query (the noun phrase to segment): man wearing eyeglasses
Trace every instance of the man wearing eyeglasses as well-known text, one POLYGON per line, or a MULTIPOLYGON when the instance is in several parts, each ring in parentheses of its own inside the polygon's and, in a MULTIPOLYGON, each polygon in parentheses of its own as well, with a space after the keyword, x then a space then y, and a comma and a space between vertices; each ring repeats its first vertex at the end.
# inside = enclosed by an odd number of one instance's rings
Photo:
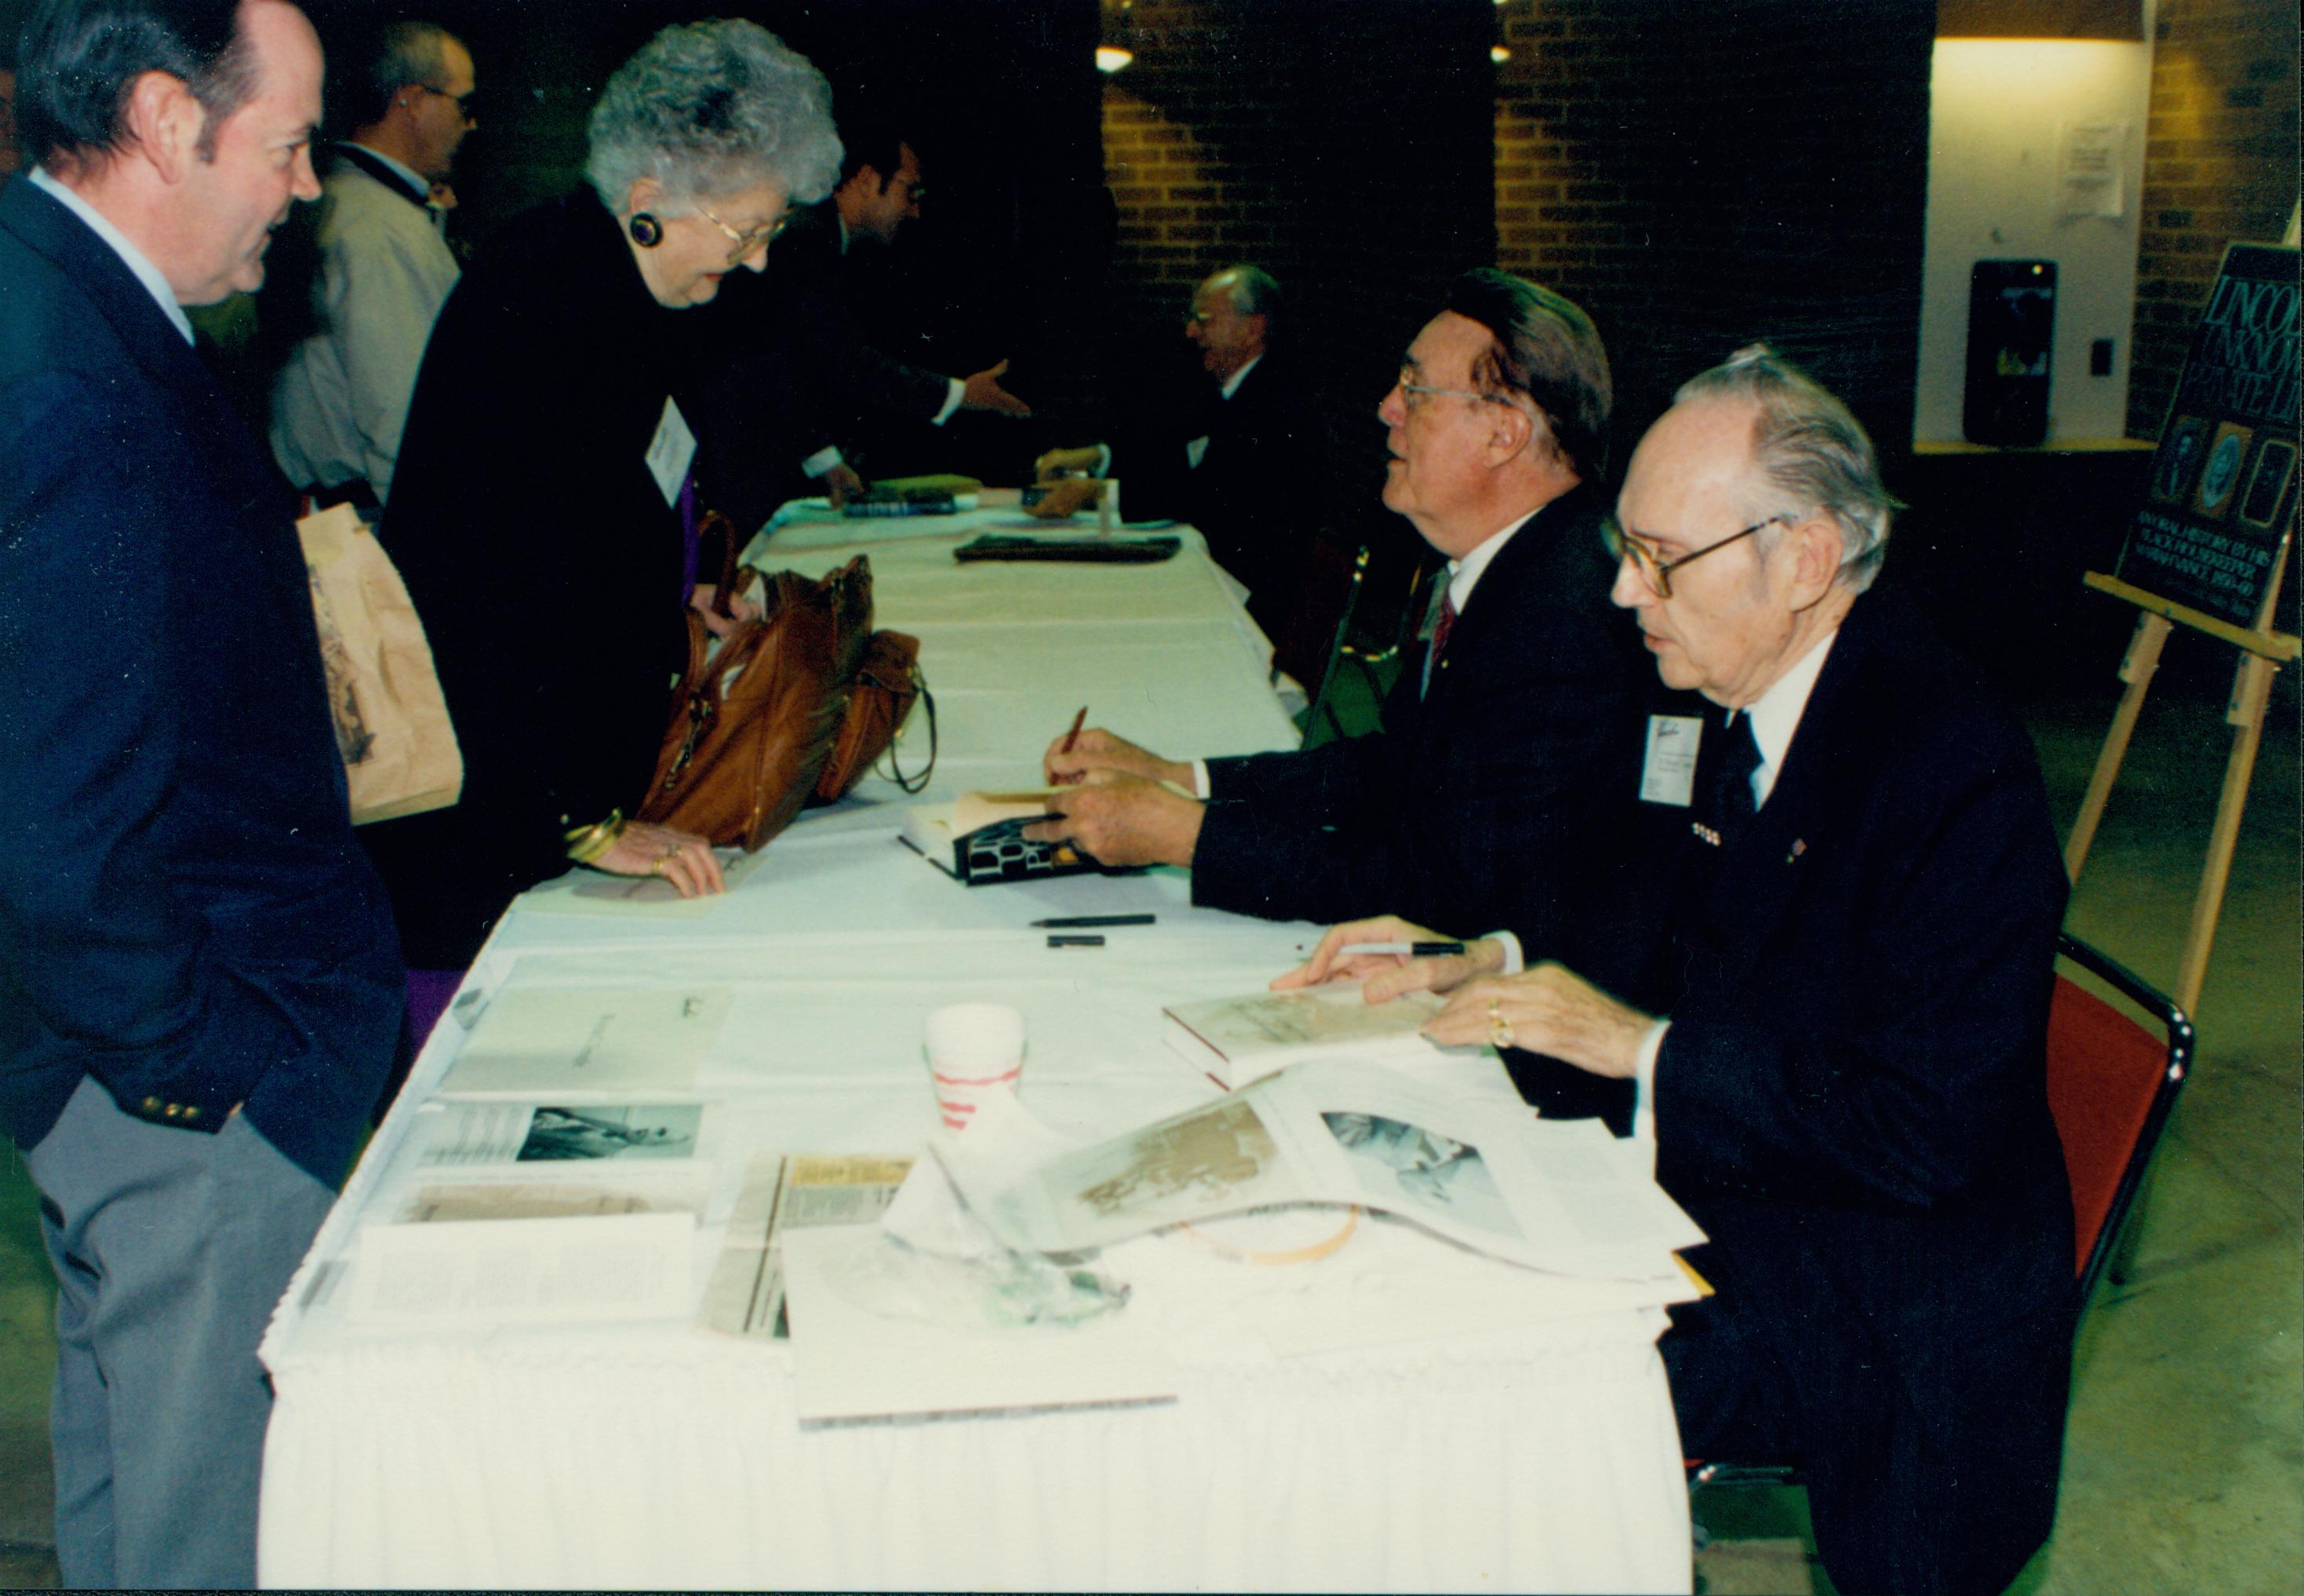
POLYGON ((269 442, 289 481, 327 502, 347 498, 380 506, 388 497, 408 409, 432 325, 461 272, 444 235, 445 214, 431 198, 475 122, 475 65, 464 44, 435 23, 405 21, 384 29, 349 90, 362 97, 365 118, 335 150, 318 222, 318 271, 310 289, 311 331, 297 342, 274 383, 269 442))
POLYGON ((2003 1589, 2051 1528, 2062 1451, 2074 1260, 2070 1194, 2046 1097, 2044 1034, 2065 882, 2030 740, 1989 690, 1890 595, 1871 595, 1893 509, 1867 435, 1839 401, 1777 356, 1750 350, 1690 383, 1636 451, 1620 502, 1614 601, 1635 613, 1662 681, 1701 698, 1653 720, 1639 798, 1644 826, 1618 913, 1649 925, 1649 970, 1628 984, 1548 964, 1511 977, 1468 978, 1503 956, 1481 942, 1445 960, 1339 959, 1343 944, 1435 934, 1393 918, 1336 927, 1287 984, 1360 975, 1372 1001, 1421 986, 1453 990, 1430 1035, 1541 1054, 1598 1080, 1638 1083, 1659 1180, 1711 1237, 1696 1261, 1717 1295, 1681 1310, 1662 1344, 1689 1456, 1800 1466, 1825 1567, 1842 1591, 1984 1592, 2003 1589))
POLYGON ((1105 863, 1190 866, 1194 902, 1269 918, 1335 919, 1382 903, 1461 904, 1474 924, 1511 925, 1533 956, 1563 957, 1573 907, 1599 890, 1638 756, 1638 701, 1645 675, 1635 633, 1608 604, 1609 564, 1599 531, 1602 506, 1591 486, 1605 464, 1612 385, 1604 347, 1588 317, 1562 296, 1499 272, 1479 269, 1456 280, 1440 313, 1419 331, 1379 409, 1391 453, 1383 496, 1450 564, 1430 642, 1385 703, 1382 732, 1299 752, 1187 763, 1163 758, 1099 729, 1047 751, 1050 780, 1080 784, 1049 806, 1066 818, 1037 828, 1050 838, 1069 837, 1105 863))
POLYGON ((1096 502, 1106 476, 1124 479, 1123 513, 1139 519, 1170 518, 1188 521, 1205 536, 1211 559, 1248 589, 1246 608, 1275 646, 1275 666, 1300 680, 1316 681, 1340 616, 1342 594, 1329 591, 1324 536, 1335 522, 1333 486, 1339 475, 1326 417, 1303 381, 1283 332, 1281 284, 1263 268, 1244 262, 1213 273, 1197 286, 1183 328, 1210 383, 1189 399, 1171 392, 1108 443, 1051 450, 1035 462, 1044 494, 1029 513, 1059 520, 1096 502))
POLYGON ((742 525, 762 519, 792 488, 813 480, 839 505, 866 486, 842 448, 865 414, 879 413, 941 426, 962 409, 1029 418, 1031 407, 1001 385, 1007 360, 961 378, 902 362, 875 346, 864 334, 851 305, 845 264, 855 245, 893 246, 905 224, 919 218, 928 192, 921 156, 895 120, 869 114, 843 119, 843 176, 826 202, 795 214, 762 276, 724 283, 717 304, 693 325, 713 395, 698 421, 703 453, 699 473, 715 502, 742 525))

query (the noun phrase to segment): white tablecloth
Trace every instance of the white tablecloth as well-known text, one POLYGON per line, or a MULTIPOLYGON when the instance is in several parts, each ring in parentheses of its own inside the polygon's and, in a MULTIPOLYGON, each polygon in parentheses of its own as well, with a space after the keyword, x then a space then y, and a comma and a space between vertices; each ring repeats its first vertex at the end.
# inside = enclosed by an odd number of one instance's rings
MULTIPOLYGON (((258 1565, 266 1585, 1685 1591, 1690 1580, 1686 1503, 1653 1312, 1618 1310, 1541 1323, 1484 1322, 1404 1343, 1282 1355, 1270 1330, 1321 1326, 1356 1293, 1420 1292, 1468 1261, 1414 1231, 1360 1237, 1299 1279, 1211 1292, 1169 1347, 1182 1392, 1173 1403, 988 1416, 801 1426, 788 1346, 712 1338, 681 1322, 413 1333, 352 1323, 345 1311, 357 1239, 387 1165, 466 1036, 445 1020, 276 1314, 263 1352, 279 1395, 267 1447, 258 1565)), ((727 984, 732 1004, 697 1084, 725 1117, 710 1218, 723 1219, 750 1153, 911 1153, 935 1124, 918 1043, 927 1010, 965 996, 1015 1003, 1029 1019, 1026 1103, 1060 1128, 1114 1131, 1214 1092, 1159 1041, 1160 1003, 1252 986, 1292 961, 1312 932, 1192 909, 1178 872, 964 890, 893 839, 903 796, 880 781, 787 832, 727 897, 705 905, 610 905, 553 883, 521 900, 466 982, 467 992, 676 978, 727 984), (1155 911, 1157 926, 1112 932, 1104 949, 1053 950, 1025 922, 1047 914, 1155 911)), ((944 744, 932 794, 1037 780, 1038 753, 1085 699, 1092 719, 1175 756, 1286 747, 1293 734, 1265 684, 1269 651, 1186 528, 1184 554, 1156 567, 954 565, 950 521, 788 526, 755 562, 819 572, 861 547, 873 554, 880 623, 920 635, 944 744)), ((695 1242, 699 1293, 725 1225, 707 1223, 695 1242)), ((963 534, 1012 519, 996 511, 965 518, 963 534)))

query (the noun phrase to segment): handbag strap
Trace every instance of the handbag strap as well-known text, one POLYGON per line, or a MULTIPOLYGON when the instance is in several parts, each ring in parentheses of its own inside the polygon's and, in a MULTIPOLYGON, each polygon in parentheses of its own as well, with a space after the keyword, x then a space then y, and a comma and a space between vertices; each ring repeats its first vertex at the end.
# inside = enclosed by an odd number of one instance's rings
POLYGON ((917 795, 925 790, 932 775, 938 754, 937 723, 935 701, 923 675, 915 664, 911 678, 927 714, 929 734, 929 753, 927 764, 910 778, 902 773, 898 756, 900 740, 892 740, 887 752, 892 781, 907 795, 917 795))
POLYGON ((718 534, 721 539, 723 550, 720 571, 712 608, 723 619, 732 618, 740 552, 734 524, 717 509, 705 511, 698 524, 699 540, 718 534))

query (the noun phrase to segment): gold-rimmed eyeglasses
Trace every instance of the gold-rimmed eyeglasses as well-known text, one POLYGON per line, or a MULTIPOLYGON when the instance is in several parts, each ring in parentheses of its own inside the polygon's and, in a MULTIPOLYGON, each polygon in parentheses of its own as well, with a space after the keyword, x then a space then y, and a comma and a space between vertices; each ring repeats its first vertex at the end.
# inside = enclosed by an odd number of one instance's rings
POLYGON ((740 263, 769 244, 785 230, 792 221, 793 213, 788 210, 769 222, 758 225, 747 232, 741 232, 718 217, 703 206, 698 205, 695 210, 726 235, 731 244, 731 265, 740 263))
POLYGON ((1603 521, 1603 536, 1611 556, 1620 562, 1630 556, 1646 586, 1659 598, 1669 599, 1672 595, 1671 573, 1708 554, 1749 537, 1774 524, 1793 525, 1796 518, 1780 513, 1753 524, 1732 535, 1673 560, 1663 561, 1641 540, 1625 532, 1613 515, 1603 521))
POLYGON ((1506 394, 1426 384, 1412 380, 1417 374, 1414 367, 1402 367, 1396 384, 1402 396, 1404 408, 1412 413, 1422 410, 1421 400, 1432 396, 1447 396, 1461 397, 1478 402, 1512 406, 1512 401, 1506 394))

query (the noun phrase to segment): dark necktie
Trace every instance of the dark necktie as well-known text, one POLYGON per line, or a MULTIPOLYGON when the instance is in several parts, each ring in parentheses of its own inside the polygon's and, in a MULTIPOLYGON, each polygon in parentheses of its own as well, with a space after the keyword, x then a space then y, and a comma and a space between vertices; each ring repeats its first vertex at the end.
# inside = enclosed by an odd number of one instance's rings
POLYGON ((1422 690, 1427 695, 1434 677, 1458 616, 1451 590, 1444 588, 1441 606, 1434 625, 1425 661, 1422 690))
POLYGON ((1712 899, 1724 857, 1757 812, 1750 780, 1762 760, 1746 714, 1738 713, 1732 725, 1707 720, 1698 751, 1690 819, 1694 838, 1687 851, 1670 913, 1675 956, 1673 967, 1675 995, 1685 990, 1707 948, 1716 948, 1722 938, 1714 918, 1712 899))
POLYGON ((1749 713, 1733 712, 1733 721, 1725 727, 1713 727, 1710 733, 1722 739, 1712 768, 1706 819, 1720 834, 1723 849, 1732 845, 1757 812, 1751 778, 1763 761, 1753 734, 1749 713))

